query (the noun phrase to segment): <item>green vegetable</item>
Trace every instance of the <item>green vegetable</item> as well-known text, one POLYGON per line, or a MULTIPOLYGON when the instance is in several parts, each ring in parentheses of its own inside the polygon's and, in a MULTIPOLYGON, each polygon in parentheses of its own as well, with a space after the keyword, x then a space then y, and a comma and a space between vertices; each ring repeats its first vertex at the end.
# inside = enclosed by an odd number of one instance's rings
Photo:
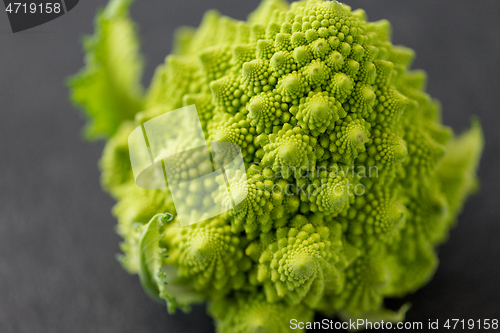
MULTIPOLYGON (((409 69, 415 56, 413 50, 392 44, 389 21, 368 22, 365 13, 334 1, 307 0, 288 4, 281 0, 265 0, 245 23, 209 11, 198 29, 182 28, 177 32, 174 51, 157 70, 145 96, 139 84, 142 66, 135 28, 128 15, 131 0, 111 0, 107 8, 98 14, 95 36, 85 39, 86 67, 71 80, 72 99, 86 110, 90 120, 89 137, 108 136, 101 164, 103 186, 118 202, 113 211, 119 221, 118 231, 123 237, 121 261, 129 272, 138 273, 148 294, 167 302, 170 312, 180 307, 187 312, 190 304, 208 301, 219 332, 288 332, 292 318, 299 322, 311 321, 315 311, 347 318, 402 321, 408 306, 395 313, 383 308, 383 298, 405 296, 428 282, 437 267, 436 246, 445 241, 467 196, 477 189, 476 171, 484 142, 478 120, 468 132, 457 138, 440 120, 440 103, 425 93, 426 73, 409 69), (234 198, 247 198, 220 216, 184 227, 157 214, 176 213, 169 191, 140 189, 135 183, 130 165, 127 138, 133 129, 158 115, 195 103, 208 141, 236 143, 241 149, 248 177, 235 172, 230 190, 234 198)), ((196 192, 217 185, 206 182, 190 186, 187 205, 202 200, 196 192)), ((196 160, 185 161, 190 174, 198 175, 196 160)), ((231 208, 229 198, 219 197, 221 203, 231 208)))

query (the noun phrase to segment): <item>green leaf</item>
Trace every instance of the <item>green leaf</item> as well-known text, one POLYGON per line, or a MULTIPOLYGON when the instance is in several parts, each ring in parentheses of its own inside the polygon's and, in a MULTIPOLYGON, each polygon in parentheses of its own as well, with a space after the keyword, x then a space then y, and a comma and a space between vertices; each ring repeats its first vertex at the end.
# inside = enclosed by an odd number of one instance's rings
POLYGON ((76 105, 84 110, 89 121, 85 129, 85 134, 88 139, 96 139, 110 136, 114 134, 118 127, 124 120, 133 119, 136 113, 142 110, 143 89, 140 83, 143 69, 143 62, 139 52, 139 43, 135 25, 131 20, 128 13, 132 0, 111 0, 105 9, 98 13, 95 25, 95 35, 84 37, 85 67, 68 81, 71 92, 71 98, 76 105))
POLYGON ((165 237, 168 222, 173 219, 173 215, 166 213, 155 215, 145 226, 139 244, 139 276, 143 288, 148 295, 159 302, 165 301, 169 312, 174 313, 176 308, 181 308, 185 313, 190 311, 190 304, 197 303, 204 301, 203 295, 193 290, 191 286, 183 285, 178 276, 176 267, 164 263, 164 259, 168 257, 166 249, 161 247, 160 241, 165 237))
POLYGON ((161 260, 160 255, 161 249, 159 245, 160 240, 163 238, 163 234, 166 224, 167 219, 165 218, 165 214, 156 214, 146 225, 139 244, 140 252, 140 269, 139 273, 141 284, 148 295, 161 302, 160 289, 158 285, 158 281, 155 274, 159 272, 161 265, 161 260))

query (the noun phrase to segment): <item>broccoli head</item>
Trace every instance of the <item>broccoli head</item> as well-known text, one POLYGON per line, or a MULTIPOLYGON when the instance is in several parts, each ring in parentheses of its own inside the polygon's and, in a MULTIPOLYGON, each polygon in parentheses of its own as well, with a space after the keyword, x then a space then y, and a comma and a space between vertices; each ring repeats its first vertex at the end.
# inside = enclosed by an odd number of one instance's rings
MULTIPOLYGON (((440 121, 440 103, 425 92, 426 76, 424 71, 410 69, 415 53, 411 49, 391 44, 391 27, 388 21, 368 22, 365 12, 335 1, 304 0, 289 4, 282 0, 266 0, 244 21, 237 21, 213 11, 207 12, 199 28, 181 28, 176 32, 173 53, 159 66, 146 93, 141 86, 142 59, 135 27, 128 15, 131 0, 113 0, 98 14, 95 35, 85 39, 86 67, 70 81, 73 101, 87 112, 90 122, 86 131, 89 138, 108 138, 101 163, 103 187, 118 201, 113 211, 118 221, 118 232, 124 239, 120 259, 127 271, 138 274, 147 293, 166 302, 170 312, 178 308, 188 311, 191 304, 207 301, 219 332, 289 332, 290 320, 310 321, 316 310, 328 316, 402 318, 383 308, 383 298, 403 296, 418 289, 431 279, 437 265, 436 246, 445 241, 467 196, 477 189, 476 171, 483 146, 482 129, 476 120, 469 131, 458 137, 440 121), (127 139, 133 129, 163 113, 194 104, 208 142, 230 142, 240 147, 247 175, 235 174, 231 191, 242 198, 241 202, 220 216, 181 228, 169 190, 144 190, 135 184, 129 158, 127 139)), ((206 180, 186 189, 186 202, 202 200, 195 191, 217 185, 206 180)), ((183 164, 194 176, 207 166, 187 157, 183 164)), ((227 198, 215 198, 228 206, 227 198)))

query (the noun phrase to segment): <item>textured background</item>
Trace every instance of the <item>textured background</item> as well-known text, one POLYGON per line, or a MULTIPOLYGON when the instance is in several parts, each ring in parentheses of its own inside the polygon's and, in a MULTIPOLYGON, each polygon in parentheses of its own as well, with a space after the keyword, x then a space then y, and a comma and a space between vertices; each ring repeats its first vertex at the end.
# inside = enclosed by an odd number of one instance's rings
MULTIPOLYGON (((83 143, 80 132, 84 122, 68 101, 64 80, 82 66, 80 36, 91 32, 94 13, 106 1, 84 0, 67 15, 37 28, 14 35, 10 31, 5 12, 0 15, 0 332, 121 332, 213 332, 213 324, 200 305, 191 315, 178 314, 169 316, 163 306, 150 301, 142 291, 137 277, 127 275, 115 259, 120 239, 114 232, 115 222, 109 211, 114 202, 100 190, 97 163, 104 143, 83 143)), ((429 74, 428 92, 441 100, 444 107, 444 122, 459 132, 467 128, 472 114, 479 115, 485 130, 486 146, 480 170, 482 191, 469 200, 449 241, 438 250, 441 264, 433 280, 418 292, 392 305, 408 301, 414 305, 406 317, 410 321, 458 319, 500 318, 500 233, 498 196, 500 187, 499 162, 500 66, 498 59, 500 52, 500 0, 438 0, 403 1, 399 0, 346 0, 353 8, 364 7, 371 21, 387 17, 393 24, 395 42, 414 48, 418 55, 414 68, 425 68, 429 74)), ((132 15, 139 23, 147 65, 144 82, 149 81, 155 68, 169 52, 173 29, 181 24, 198 25, 205 9, 216 8, 228 15, 241 19, 257 5, 258 0, 181 0, 171 1, 149 0, 135 3, 132 15)))

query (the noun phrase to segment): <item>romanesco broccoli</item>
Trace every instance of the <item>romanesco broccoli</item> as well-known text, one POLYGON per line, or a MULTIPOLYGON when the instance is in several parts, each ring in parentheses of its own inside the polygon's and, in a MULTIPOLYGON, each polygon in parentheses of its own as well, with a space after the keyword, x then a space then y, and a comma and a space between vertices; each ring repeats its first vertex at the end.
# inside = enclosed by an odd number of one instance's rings
MULTIPOLYGON (((86 110, 91 121, 86 131, 90 138, 109 137, 100 163, 103 187, 118 201, 113 211, 118 220, 118 233, 123 237, 121 261, 129 272, 138 273, 148 294, 166 301, 170 312, 179 307, 187 311, 190 304, 207 301, 219 332, 289 332, 290 320, 310 321, 315 311, 352 317, 400 318, 383 308, 384 297, 402 296, 419 288, 430 279, 437 266, 436 246, 445 240, 467 196, 477 188, 476 171, 483 144, 481 127, 476 120, 471 130, 457 138, 440 120, 440 103, 425 93, 426 73, 410 69, 415 54, 411 49, 391 44, 391 27, 388 21, 368 22, 364 10, 356 10, 336 1, 304 0, 289 4, 282 0, 266 0, 244 21, 237 21, 213 11, 206 13, 199 29, 181 28, 176 34, 174 51, 157 70, 146 94, 140 84, 142 64, 135 27, 128 15, 131 0, 113 0, 98 14, 95 36, 85 39, 86 67, 70 81, 73 101, 86 110), (176 213, 169 191, 140 189, 133 180, 126 138, 135 127, 163 113, 191 104, 196 105, 205 136, 212 142, 230 142, 240 146, 248 175, 230 189, 237 196, 245 184, 249 190, 244 200, 223 215, 181 228, 176 217, 170 221, 162 213, 176 213)), ((217 185, 207 181, 188 188, 187 202, 200 200, 195 191, 217 185)), ((182 162, 194 176, 207 167, 190 158, 182 162)))

